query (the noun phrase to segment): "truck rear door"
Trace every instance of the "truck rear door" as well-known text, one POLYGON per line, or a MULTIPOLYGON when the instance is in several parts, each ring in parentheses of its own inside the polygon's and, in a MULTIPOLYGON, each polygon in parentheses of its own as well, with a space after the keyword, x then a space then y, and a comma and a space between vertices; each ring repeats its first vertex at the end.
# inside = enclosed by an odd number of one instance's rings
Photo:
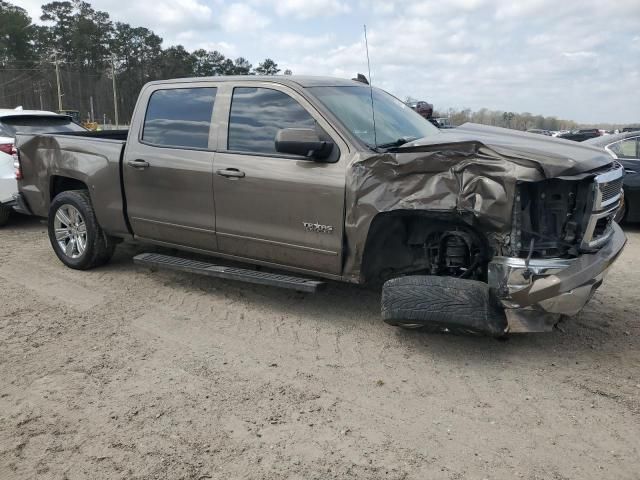
POLYGON ((212 179, 215 139, 211 132, 211 124, 217 89, 206 83, 186 83, 158 85, 142 92, 134 120, 126 149, 123 168, 128 217, 136 237, 172 244, 207 250, 216 250, 215 217, 212 179))
POLYGON ((233 85, 221 83, 216 110, 216 124, 220 125, 217 153, 214 162, 214 193, 216 208, 216 227, 219 252, 227 254, 325 273, 340 275, 342 266, 345 180, 345 158, 349 149, 335 131, 299 93, 285 86, 264 82, 234 82, 233 85), (280 128, 313 128, 317 125, 333 139, 336 151, 333 163, 322 163, 307 158, 281 154, 275 151, 275 135, 280 128))

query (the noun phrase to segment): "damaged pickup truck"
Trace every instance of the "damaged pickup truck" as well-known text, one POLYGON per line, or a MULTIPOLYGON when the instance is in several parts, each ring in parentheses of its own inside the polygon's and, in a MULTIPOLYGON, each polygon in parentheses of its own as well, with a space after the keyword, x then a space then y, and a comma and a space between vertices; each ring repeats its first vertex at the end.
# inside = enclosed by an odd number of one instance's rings
POLYGON ((562 315, 576 315, 601 284, 608 269, 623 249, 626 238, 613 219, 621 202, 623 168, 603 150, 568 141, 468 123, 456 129, 440 131, 393 96, 358 82, 330 78, 282 77, 218 77, 149 82, 140 93, 129 131, 68 134, 17 135, 20 173, 18 209, 48 218, 50 243, 59 259, 70 268, 89 269, 108 262, 119 240, 128 239, 253 264, 256 268, 240 268, 154 253, 139 254, 134 260, 142 264, 309 291, 317 289, 324 279, 382 286, 382 318, 394 325, 500 336, 510 332, 549 331, 562 315))

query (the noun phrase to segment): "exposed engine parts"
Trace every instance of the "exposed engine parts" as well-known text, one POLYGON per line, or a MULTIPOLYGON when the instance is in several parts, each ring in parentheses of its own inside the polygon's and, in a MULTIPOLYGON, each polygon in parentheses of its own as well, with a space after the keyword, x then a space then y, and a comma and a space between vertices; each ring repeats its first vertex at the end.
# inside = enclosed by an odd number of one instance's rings
POLYGON ((474 244, 474 240, 470 234, 464 231, 458 230, 452 230, 443 232, 434 232, 424 245, 425 249, 425 253, 428 257, 431 268, 429 273, 434 275, 458 277, 461 278, 478 278, 478 270, 481 265, 482 257, 481 251, 478 245, 474 244))

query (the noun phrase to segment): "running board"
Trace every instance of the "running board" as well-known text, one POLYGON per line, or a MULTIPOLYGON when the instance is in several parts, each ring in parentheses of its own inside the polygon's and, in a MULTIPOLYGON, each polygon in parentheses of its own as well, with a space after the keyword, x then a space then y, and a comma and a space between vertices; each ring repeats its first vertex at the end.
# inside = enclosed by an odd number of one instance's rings
POLYGON ((153 253, 143 253, 134 257, 134 263, 150 267, 180 271, 204 275, 213 277, 291 289, 302 292, 315 292, 324 286, 325 282, 309 279, 240 268, 223 266, 177 257, 153 253))

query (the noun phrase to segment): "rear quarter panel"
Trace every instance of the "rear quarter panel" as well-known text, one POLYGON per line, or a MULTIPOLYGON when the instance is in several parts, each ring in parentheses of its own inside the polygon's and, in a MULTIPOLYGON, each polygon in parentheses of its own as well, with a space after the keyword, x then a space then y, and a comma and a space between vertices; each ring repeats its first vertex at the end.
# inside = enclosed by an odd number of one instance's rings
POLYGON ((125 217, 120 175, 120 160, 125 141, 58 135, 19 135, 16 140, 24 179, 19 182, 19 187, 34 215, 46 217, 52 198, 52 189, 56 177, 65 177, 81 181, 87 185, 93 206, 99 223, 107 233, 115 235, 128 234, 125 217))

